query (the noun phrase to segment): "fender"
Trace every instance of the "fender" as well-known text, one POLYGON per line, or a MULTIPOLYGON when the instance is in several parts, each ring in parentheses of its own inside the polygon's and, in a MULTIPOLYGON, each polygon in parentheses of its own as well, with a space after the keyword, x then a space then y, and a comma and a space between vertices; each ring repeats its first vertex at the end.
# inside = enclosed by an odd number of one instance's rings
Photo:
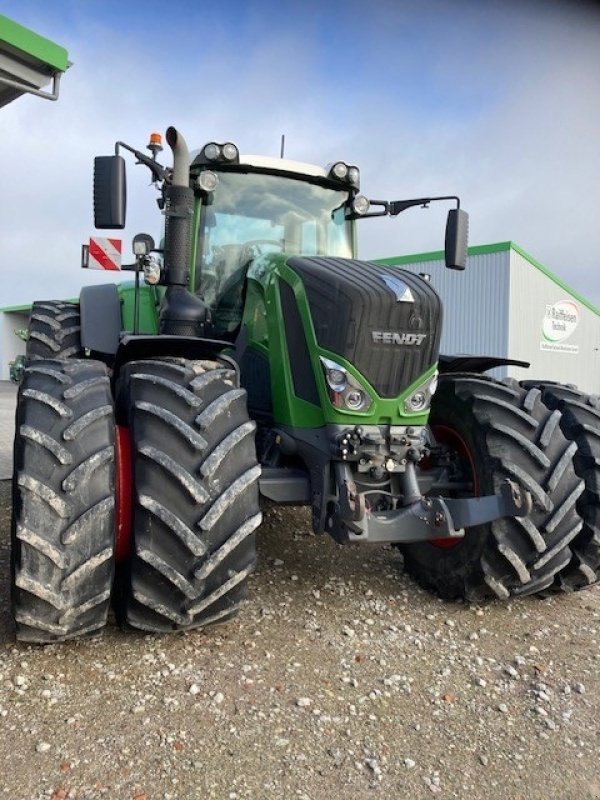
POLYGON ((112 356, 116 354, 119 344, 121 332, 121 304, 116 284, 104 284, 96 286, 88 286, 81 289, 80 296, 81 340, 82 346, 94 352, 112 356))
POLYGON ((236 372, 236 383, 239 387, 239 367, 237 361, 231 356, 222 352, 227 349, 232 353, 232 344, 228 341, 176 336, 172 335, 132 335, 128 334, 122 337, 117 349, 114 363, 112 381, 116 382, 120 369, 130 361, 166 357, 178 357, 193 360, 203 359, 218 360, 236 372))
POLYGON ((457 373, 465 372, 482 373, 497 367, 512 365, 527 368, 531 367, 529 362, 506 358, 490 356, 464 355, 440 355, 438 365, 440 374, 457 373))

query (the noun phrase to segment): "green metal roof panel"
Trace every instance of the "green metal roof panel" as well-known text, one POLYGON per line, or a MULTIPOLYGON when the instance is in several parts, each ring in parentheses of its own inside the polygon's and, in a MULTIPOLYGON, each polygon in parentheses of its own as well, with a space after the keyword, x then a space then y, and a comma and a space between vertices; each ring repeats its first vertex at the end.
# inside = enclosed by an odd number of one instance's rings
POLYGON ((15 54, 15 50, 26 62, 33 60, 46 67, 50 73, 67 71, 68 63, 68 54, 66 49, 24 27, 0 14, 0 50, 4 49, 15 54))
MULTIPOLYGON (((398 265, 412 263, 418 263, 427 261, 444 260, 444 251, 440 250, 417 254, 376 259, 375 262, 387 265, 398 265)), ((489 245, 473 246, 468 248, 468 255, 479 255, 509 250, 514 246, 512 242, 508 241, 489 245)))

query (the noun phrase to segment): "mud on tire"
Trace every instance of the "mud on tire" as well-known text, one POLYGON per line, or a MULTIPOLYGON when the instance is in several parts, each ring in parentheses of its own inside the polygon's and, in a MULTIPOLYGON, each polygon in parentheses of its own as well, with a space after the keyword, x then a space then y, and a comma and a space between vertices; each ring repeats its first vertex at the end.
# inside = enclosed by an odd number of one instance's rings
POLYGON ((58 359, 79 358, 84 354, 81 343, 80 313, 78 303, 72 303, 60 301, 37 301, 33 303, 28 330, 28 340, 26 346, 26 355, 29 361, 44 359, 58 359))
POLYGON ((558 384, 528 381, 521 384, 528 389, 535 385, 542 391, 542 400, 549 409, 561 411, 560 427, 565 437, 578 445, 574 460, 575 473, 584 481, 585 490, 577 500, 577 510, 583 522, 582 530, 571 542, 572 558, 568 565, 557 574, 554 588, 571 591, 587 587, 600 581, 600 398, 583 393, 574 388, 558 384))
POLYGON ((46 360, 35 362, 27 368, 19 390, 16 419, 11 561, 12 579, 12 606, 17 628, 17 638, 23 641, 42 643, 61 641, 97 630, 106 623, 113 573, 114 526, 114 420, 109 381, 104 364, 88 360, 63 362, 46 360))
POLYGON ((213 362, 160 359, 134 362, 123 369, 118 385, 119 423, 129 425, 132 452, 134 517, 131 552, 121 580, 119 619, 140 630, 161 632, 201 627, 234 616, 247 592, 247 580, 255 565, 255 533, 261 519, 258 503, 258 475, 254 439, 255 423, 248 419, 245 391, 235 385, 235 371, 213 362))
POLYGON ((487 376, 466 374, 443 376, 433 401, 430 422, 433 429, 449 430, 463 443, 473 482, 479 495, 496 493, 504 480, 511 479, 530 492, 534 503, 532 512, 525 518, 505 518, 467 530, 464 538, 452 547, 441 547, 428 542, 403 546, 405 568, 424 586, 449 599, 464 597, 471 601, 531 594, 545 589, 553 584, 556 575, 572 561, 570 545, 582 530, 583 524, 576 511, 576 503, 584 490, 583 482, 575 473, 572 460, 577 446, 565 439, 560 428, 560 412, 545 408, 538 389, 523 390, 515 381, 499 382, 487 376))

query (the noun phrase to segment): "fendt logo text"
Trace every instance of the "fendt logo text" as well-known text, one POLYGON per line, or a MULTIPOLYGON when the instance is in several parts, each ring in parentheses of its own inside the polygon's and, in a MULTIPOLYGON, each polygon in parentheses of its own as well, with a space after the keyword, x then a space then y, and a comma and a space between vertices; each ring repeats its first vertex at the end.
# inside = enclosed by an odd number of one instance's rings
POLYGON ((428 334, 418 333, 401 333, 389 331, 371 331, 373 342, 377 343, 403 345, 421 345, 426 338, 428 334))

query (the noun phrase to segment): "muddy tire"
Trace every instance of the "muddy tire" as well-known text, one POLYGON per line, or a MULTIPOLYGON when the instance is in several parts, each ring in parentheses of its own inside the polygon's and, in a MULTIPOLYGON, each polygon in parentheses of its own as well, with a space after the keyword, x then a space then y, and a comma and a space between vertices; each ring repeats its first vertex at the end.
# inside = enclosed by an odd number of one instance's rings
POLYGON ((574 506, 584 490, 583 481, 576 475, 573 464, 575 445, 566 440, 560 429, 560 412, 550 410, 542 403, 539 389, 524 390, 514 381, 502 383, 483 375, 460 374, 443 376, 433 401, 430 423, 438 438, 446 438, 471 485, 466 495, 483 495, 495 493, 507 478, 516 482, 532 494, 533 510, 527 518, 506 518, 468 529, 464 538, 449 546, 428 542, 403 546, 405 568, 425 587, 448 599, 463 597, 470 601, 526 595, 546 590, 572 560, 571 543, 579 534, 583 525, 574 506))
POLYGON ((236 387, 235 372, 216 363, 168 359, 133 362, 122 370, 118 388, 120 424, 128 423, 132 453, 133 528, 129 560, 121 572, 118 598, 118 618, 129 626, 146 631, 165 632, 197 628, 233 617, 246 597, 248 577, 256 565, 255 532, 261 521, 258 503, 258 475, 254 439, 255 423, 248 419, 245 391, 236 387))
POLYGON ((578 445, 574 460, 575 473, 584 481, 585 490, 577 500, 577 510, 583 522, 582 530, 571 543, 572 557, 570 563, 556 575, 554 588, 570 591, 583 589, 600 581, 600 398, 582 393, 575 388, 553 383, 540 383, 529 381, 522 384, 528 389, 535 385, 542 391, 542 400, 549 409, 561 411, 560 427, 565 437, 578 445))
POLYGON ((61 359, 78 358, 82 356, 80 317, 79 304, 60 301, 37 301, 33 303, 29 324, 26 348, 26 355, 29 362, 41 359, 61 359))
POLYGON ((114 524, 114 422, 109 380, 104 365, 93 361, 46 361, 33 362, 26 370, 18 394, 14 454, 11 570, 12 574, 12 607, 19 640, 37 643, 57 642, 96 631, 106 623, 113 575, 114 524))

